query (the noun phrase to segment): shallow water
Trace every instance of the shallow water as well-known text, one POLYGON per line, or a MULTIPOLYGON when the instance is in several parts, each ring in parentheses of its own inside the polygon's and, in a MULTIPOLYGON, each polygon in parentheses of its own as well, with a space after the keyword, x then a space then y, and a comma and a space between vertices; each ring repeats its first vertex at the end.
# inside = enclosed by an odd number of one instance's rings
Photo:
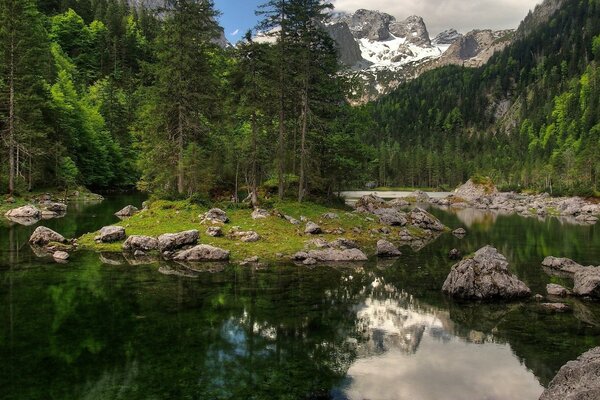
MULTIPOLYGON (((404 256, 397 261, 377 260, 351 266, 323 266, 311 269, 286 264, 259 269, 228 266, 221 272, 203 272, 192 278, 162 275, 157 264, 132 266, 102 263, 98 254, 80 251, 65 265, 34 257, 26 241, 34 227, 0 226, 0 399, 17 399, 381 399, 536 399, 562 364, 600 343, 600 308, 598 303, 569 299, 573 312, 555 315, 542 312, 534 302, 487 304, 455 302, 442 295, 439 290, 452 264, 445 255, 454 246, 467 254, 489 243, 497 247, 510 261, 516 274, 537 293, 543 293, 548 282, 572 283, 548 277, 539 266, 545 255, 567 256, 585 264, 600 264, 600 230, 595 226, 579 226, 555 219, 540 220, 468 210, 455 211, 431 210, 451 228, 465 227, 470 233, 462 240, 447 234, 418 252, 403 247, 404 256)), ((95 205, 71 207, 66 218, 42 223, 70 237, 116 221, 112 213, 129 203, 140 206, 142 197, 119 196, 95 205)))

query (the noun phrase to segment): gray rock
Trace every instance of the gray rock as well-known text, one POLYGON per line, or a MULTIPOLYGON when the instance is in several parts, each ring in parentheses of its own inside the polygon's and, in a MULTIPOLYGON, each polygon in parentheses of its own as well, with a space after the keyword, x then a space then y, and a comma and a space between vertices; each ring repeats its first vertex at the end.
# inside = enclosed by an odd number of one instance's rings
POLYGON ((269 217, 270 215, 270 213, 266 210, 258 208, 257 208, 252 212, 251 217, 256 220, 257 219, 265 219, 269 217))
POLYGON ((224 235, 223 232, 222 228, 219 226, 212 226, 207 228, 206 233, 208 236, 215 237, 221 237, 224 235))
POLYGON ((29 244, 40 246, 44 246, 52 242, 65 243, 66 239, 60 234, 46 227, 40 226, 35 229, 29 240, 29 244))
POLYGON ((311 221, 307 222, 305 229, 305 233, 308 234, 314 235, 321 234, 322 232, 322 228, 321 230, 320 226, 313 222, 309 222, 311 221))
POLYGON ((257 232, 253 231, 237 231, 232 234, 234 238, 238 238, 239 239, 243 242, 250 243, 259 241, 261 238, 259 234, 257 232))
POLYGON ((462 253, 460 250, 456 249, 453 249, 448 253, 448 257, 452 260, 458 260, 462 259, 462 253))
POLYGON ((402 254, 398 248, 392 243, 386 240, 381 239, 377 243, 377 255, 380 257, 397 257, 402 255, 402 254))
POLYGON ((285 219, 289 222, 294 225, 300 225, 301 223, 300 221, 290 216, 286 215, 284 215, 284 219, 285 219))
POLYGON ((339 215, 335 213, 331 212, 329 212, 322 215, 322 218, 327 219, 334 220, 339 218, 339 215))
POLYGON ((582 268, 583 266, 570 259, 566 258, 559 258, 550 256, 545 258, 542 263, 543 266, 559 272, 565 272, 563 273, 573 274, 582 268))
POLYGON ((430 196, 425 192, 418 190, 409 195, 408 198, 413 199, 418 203, 428 203, 430 200, 430 196))
POLYGON ((63 203, 47 201, 42 203, 41 202, 41 206, 42 210, 53 212, 60 214, 62 214, 66 213, 67 209, 67 205, 63 203))
POLYGON ((480 198, 498 193, 497 189, 491 182, 488 184, 481 184, 475 183, 471 180, 469 180, 455 191, 455 196, 463 199, 468 201, 472 201, 480 199, 480 198))
POLYGON ((566 312, 571 310, 571 308, 567 305, 563 303, 542 303, 541 302, 540 307, 546 311, 555 312, 566 312))
POLYGON ((308 258, 312 258, 320 262, 334 262, 357 261, 367 261, 368 259, 366 255, 362 251, 358 249, 337 249, 327 248, 329 249, 317 250, 312 250, 308 252, 308 258))
POLYGON ((399 198, 389 201, 387 204, 389 207, 399 208, 403 208, 409 206, 410 204, 409 202, 403 199, 399 198))
POLYGON ((39 219, 41 216, 41 211, 33 205, 28 205, 10 210, 4 214, 9 218, 28 218, 39 219))
POLYGON ((158 250, 159 246, 159 242, 155 237, 132 235, 134 236, 129 236, 123 245, 123 250, 136 252, 139 251, 145 252, 149 251, 158 250))
POLYGON ((438 219, 426 211, 418 207, 411 211, 408 215, 408 220, 410 225, 416 226, 422 229, 440 232, 445 230, 446 228, 438 219))
POLYGON ((552 296, 561 297, 565 297, 569 295, 570 293, 571 292, 562 286, 557 284, 547 284, 546 288, 548 295, 552 296))
POLYGON ((371 194, 366 196, 361 197, 355 204, 355 209, 359 212, 367 212, 371 213, 380 208, 386 207, 386 203, 384 199, 375 195, 371 194))
POLYGON ((326 240, 319 238, 317 239, 313 239, 307 242, 305 247, 310 247, 312 246, 318 248, 326 248, 330 247, 330 245, 326 240))
POLYGON ((600 399, 600 347, 596 347, 583 354, 576 361, 570 361, 563 366, 540 397, 540 400, 593 400, 600 399))
POLYGON ((103 243, 110 243, 120 241, 125 239, 126 235, 125 228, 118 226, 107 226, 102 228, 99 232, 99 234, 95 237, 95 241, 103 243))
POLYGON ((379 208, 381 209, 376 209, 373 213, 379 217, 380 223, 390 226, 405 226, 407 223, 407 219, 405 214, 393 208, 379 208))
POLYGON ((180 249, 185 246, 193 245, 197 244, 199 237, 199 232, 196 230, 183 231, 185 232, 164 234, 158 237, 159 248, 161 252, 168 252, 180 249))
POLYGON ((573 279, 574 281, 573 293, 580 296, 588 296, 594 298, 600 298, 600 267, 584 267, 575 272, 573 279))
POLYGON ((135 206, 129 205, 128 205, 114 214, 116 216, 122 218, 130 217, 134 215, 140 211, 135 206))
POLYGON ((330 37, 335 41, 340 62, 346 66, 352 66, 362 61, 363 61, 362 53, 359 45, 354 38, 347 23, 345 22, 339 22, 325 25, 323 27, 330 37))
POLYGON ((198 245, 190 249, 181 251, 175 254, 174 259, 176 261, 203 262, 210 261, 225 261, 229 260, 230 252, 219 248, 208 245, 198 245))
POLYGON ((455 230, 452 233, 454 236, 461 237, 465 236, 467 233, 467 231, 463 228, 459 228, 455 230))
POLYGON ((309 258, 304 259, 302 262, 303 265, 309 266, 317 264, 317 260, 309 257, 309 258))
POLYGON ((504 256, 491 246, 486 246, 476 252, 472 258, 465 259, 453 267, 443 286, 443 292, 457 298, 470 299, 511 299, 529 296, 531 292, 527 286, 508 270, 508 262, 504 256))
POLYGON ((329 243, 329 247, 343 249, 357 249, 358 247, 357 243, 349 239, 343 238, 339 238, 329 243))
POLYGON ((60 261, 64 261, 68 260, 70 256, 69 253, 62 251, 57 251, 53 253, 53 258, 56 260, 60 261))
POLYGON ((229 219, 225 211, 222 210, 218 208, 214 208, 205 213, 202 217, 202 222, 219 223, 228 223, 229 219))

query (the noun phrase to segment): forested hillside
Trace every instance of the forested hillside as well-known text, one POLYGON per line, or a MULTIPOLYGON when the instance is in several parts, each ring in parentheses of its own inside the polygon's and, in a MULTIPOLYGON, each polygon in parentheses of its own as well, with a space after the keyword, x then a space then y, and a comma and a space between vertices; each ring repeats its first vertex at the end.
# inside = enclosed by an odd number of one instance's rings
POLYGON ((534 14, 527 17, 519 29, 515 43, 492 58, 488 64, 478 69, 447 67, 432 71, 413 81, 402 86, 394 93, 367 107, 375 118, 378 134, 366 139, 378 150, 379 183, 388 185, 455 186, 474 174, 486 174, 507 188, 531 188, 559 193, 591 194, 599 189, 600 154, 600 2, 596 0, 566 0, 548 21, 540 21, 540 16, 559 1, 546 1, 534 14))
POLYGON ((273 45, 254 43, 251 34, 237 47, 220 48, 218 38, 222 31, 216 23, 218 12, 211 1, 169 0, 154 2, 151 11, 127 0, 3 0, 0 4, 0 131, 3 139, 0 157, 0 192, 12 194, 42 188, 80 184, 93 188, 137 187, 163 197, 208 196, 255 192, 263 183, 281 195, 288 194, 301 199, 310 193, 327 194, 353 180, 365 162, 367 153, 358 139, 365 123, 345 102, 348 86, 339 78, 336 52, 332 41, 320 25, 330 15, 331 7, 320 0, 270 0, 259 10, 264 30, 278 26, 273 45))

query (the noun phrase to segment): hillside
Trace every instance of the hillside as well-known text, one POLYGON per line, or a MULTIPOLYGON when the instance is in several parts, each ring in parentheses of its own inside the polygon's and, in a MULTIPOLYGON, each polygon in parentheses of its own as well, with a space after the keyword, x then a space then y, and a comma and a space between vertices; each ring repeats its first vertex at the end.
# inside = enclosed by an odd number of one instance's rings
POLYGON ((488 63, 477 69, 449 66, 428 72, 417 79, 401 86, 393 93, 368 106, 376 122, 376 133, 371 139, 372 144, 379 147, 379 184, 397 185, 456 185, 474 173, 488 174, 502 185, 515 188, 521 186, 560 191, 589 193, 598 189, 600 121, 600 68, 600 7, 598 1, 581 2, 573 0, 547 0, 525 19, 515 34, 515 42, 492 57, 488 63))

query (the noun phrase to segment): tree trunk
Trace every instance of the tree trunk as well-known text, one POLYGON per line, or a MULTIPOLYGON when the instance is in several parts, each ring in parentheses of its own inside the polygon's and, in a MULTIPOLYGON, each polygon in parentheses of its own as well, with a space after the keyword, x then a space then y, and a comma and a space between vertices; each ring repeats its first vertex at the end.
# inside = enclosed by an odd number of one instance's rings
POLYGON ((178 138, 177 136, 178 144, 178 158, 177 185, 179 194, 184 194, 184 167, 183 163, 184 149, 183 126, 183 112, 182 107, 183 106, 179 105, 178 110, 178 138))
POLYGON ((252 161, 250 182, 251 188, 251 204, 254 208, 258 206, 257 185, 257 153, 258 149, 257 140, 258 131, 256 120, 256 112, 253 112, 251 117, 252 137, 252 161))
POLYGON ((306 161, 306 140, 308 120, 308 97, 306 81, 304 89, 302 96, 302 109, 301 144, 300 165, 299 184, 298 201, 302 202, 304 198, 305 187, 306 161))
POLYGON ((284 69, 285 47, 285 10, 283 8, 281 18, 281 28, 280 47, 279 80, 279 127, 278 150, 278 195, 281 200, 284 196, 284 188, 285 148, 284 142, 285 140, 285 88, 284 69))
POLYGON ((15 45, 14 30, 11 34, 10 44, 9 75, 9 107, 8 130, 9 137, 8 139, 9 161, 9 194, 13 195, 15 188, 15 149, 16 145, 15 140, 15 84, 14 80, 15 68, 15 45))

